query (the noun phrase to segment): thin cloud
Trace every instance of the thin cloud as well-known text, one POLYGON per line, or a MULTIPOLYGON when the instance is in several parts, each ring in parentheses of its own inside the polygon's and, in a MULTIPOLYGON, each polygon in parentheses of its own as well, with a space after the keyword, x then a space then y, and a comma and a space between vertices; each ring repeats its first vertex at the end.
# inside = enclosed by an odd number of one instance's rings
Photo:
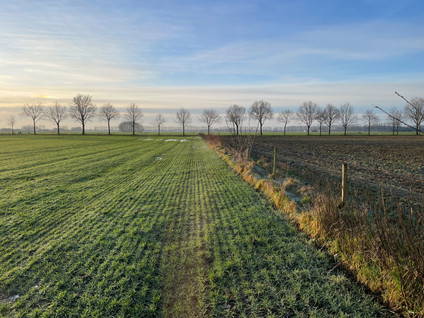
MULTIPOLYGON (((255 39, 251 41, 236 42, 213 48, 191 53, 185 56, 170 58, 166 63, 159 67, 161 72, 167 73, 188 72, 195 72, 201 74, 214 74, 263 75, 278 76, 277 72, 303 70, 307 65, 325 63, 331 63, 331 61, 372 61, 380 63, 384 63, 388 60, 424 52, 424 28, 405 23, 378 22, 378 23, 334 25, 296 33, 286 37, 271 39, 255 39)), ((344 71, 349 74, 349 65, 344 71)))

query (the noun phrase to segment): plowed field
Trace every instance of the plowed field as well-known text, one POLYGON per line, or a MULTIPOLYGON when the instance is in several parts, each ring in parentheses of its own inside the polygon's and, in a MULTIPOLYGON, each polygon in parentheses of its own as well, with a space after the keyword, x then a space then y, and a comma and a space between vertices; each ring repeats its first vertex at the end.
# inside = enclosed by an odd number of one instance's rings
MULTIPOLYGON (((342 164, 346 163, 348 167, 348 176, 351 183, 355 185, 363 185, 383 188, 400 194, 413 193, 420 196, 424 194, 424 138, 420 136, 396 137, 386 136, 356 136, 352 137, 332 136, 260 136, 255 137, 251 155, 256 161, 262 158, 272 163, 274 145, 278 147, 278 160, 283 168, 287 165, 290 171, 304 177, 309 182, 313 182, 331 177, 340 178, 342 164)), ((237 146, 237 139, 227 136, 225 141, 230 142, 233 146, 237 146)))

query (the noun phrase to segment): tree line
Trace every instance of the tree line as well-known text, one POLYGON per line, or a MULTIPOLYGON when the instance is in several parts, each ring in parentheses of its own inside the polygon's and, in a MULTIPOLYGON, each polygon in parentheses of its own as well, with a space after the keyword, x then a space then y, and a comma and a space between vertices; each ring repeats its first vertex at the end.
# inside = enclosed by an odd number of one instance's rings
MULTIPOLYGON (((22 115, 29 117, 33 123, 33 133, 36 134, 36 123, 43 118, 54 122, 57 128, 57 134, 60 134, 60 126, 63 120, 70 118, 81 124, 82 134, 85 134, 85 128, 87 123, 97 117, 107 121, 108 134, 111 134, 110 122, 122 116, 113 104, 107 103, 99 108, 93 104, 91 95, 79 94, 72 99, 72 103, 68 106, 62 105, 57 102, 53 106, 45 107, 41 104, 32 104, 23 106, 22 115)), ((296 112, 287 109, 277 114, 277 120, 282 123, 284 136, 288 125, 292 120, 297 119, 306 126, 307 135, 310 135, 311 127, 315 121, 319 126, 319 133, 321 136, 323 126, 327 127, 329 136, 333 127, 337 122, 342 126, 345 136, 350 127, 357 122, 358 117, 354 112, 353 106, 348 102, 338 107, 328 104, 323 108, 311 100, 301 103, 296 112)), ((240 134, 244 120, 248 117, 250 130, 250 119, 257 121, 256 132, 262 135, 264 122, 273 118, 274 114, 270 103, 263 100, 253 102, 249 109, 235 104, 230 106, 226 111, 224 117, 226 126, 230 132, 236 135, 240 134)), ((388 117, 391 123, 394 134, 399 132, 399 128, 402 124, 413 128, 419 134, 421 125, 424 121, 424 98, 417 97, 408 101, 402 95, 397 94, 407 102, 403 110, 392 108, 388 113, 378 106, 374 106, 383 111, 388 117), (408 125, 405 120, 412 120, 413 126, 408 125)), ((140 107, 134 103, 130 103, 123 115, 126 121, 120 124, 120 128, 128 127, 133 135, 141 126, 140 122, 144 115, 140 107)), ((210 135, 211 126, 221 121, 221 117, 215 109, 205 109, 198 119, 205 124, 210 135)), ((176 122, 181 126, 183 135, 192 118, 190 111, 185 108, 180 108, 176 114, 176 122)), ((370 109, 361 115, 368 128, 368 135, 370 134, 371 126, 377 124, 379 119, 374 110, 370 109)), ((160 135, 161 127, 166 121, 162 114, 158 114, 152 122, 160 135)), ((7 121, 11 128, 13 135, 16 122, 16 116, 10 116, 7 121)))
MULTIPOLYGON (((86 124, 96 118, 101 118, 107 122, 108 135, 111 135, 111 121, 123 117, 126 121, 121 123, 120 127, 129 127, 133 135, 135 135, 136 129, 140 126, 140 122, 144 115, 141 108, 135 103, 130 103, 126 110, 125 114, 121 115, 114 105, 107 103, 99 108, 93 103, 91 95, 85 95, 79 94, 72 99, 72 103, 68 106, 62 105, 57 102, 53 106, 45 107, 41 104, 28 104, 23 107, 21 115, 28 117, 32 120, 33 126, 33 134, 36 134, 36 125, 39 120, 46 119, 55 123, 57 130, 57 134, 60 134, 60 125, 65 119, 70 118, 81 124, 82 134, 85 134, 86 124)), ((160 134, 160 127, 165 121, 164 117, 159 113, 154 119, 154 123, 158 128, 160 134)), ((14 127, 17 121, 16 116, 10 116, 7 121, 11 128, 14 135, 14 127)))
MULTIPOLYGON (((347 135, 348 128, 358 121, 358 117, 354 112, 353 106, 348 101, 339 107, 329 104, 322 108, 316 103, 312 101, 306 101, 299 106, 297 112, 286 109, 278 113, 277 120, 283 124, 283 132, 285 136, 287 126, 292 120, 296 119, 303 123, 306 127, 307 135, 310 135, 311 127, 315 121, 319 126, 319 133, 321 136, 323 126, 327 126, 328 134, 330 136, 333 125, 339 122, 343 129, 344 135, 347 135)), ((399 132, 399 128, 402 124, 410 127, 414 129, 417 135, 419 134, 421 125, 424 121, 424 98, 416 97, 407 102, 403 110, 392 108, 389 112, 385 112, 389 119, 392 126, 393 135, 399 132), (415 126, 409 126, 404 120, 411 120, 415 126)), ((263 101, 255 101, 250 108, 247 115, 258 122, 259 135, 263 134, 262 128, 265 121, 273 118, 273 112, 270 103, 263 101)), ((227 109, 225 118, 227 126, 233 134, 238 135, 241 131, 242 124, 245 119, 247 111, 244 107, 237 105, 232 105, 227 109)), ((379 123, 379 118, 372 108, 361 115, 367 126, 368 134, 370 136, 371 126, 379 123)), ((378 109, 383 110, 377 106, 378 109)))

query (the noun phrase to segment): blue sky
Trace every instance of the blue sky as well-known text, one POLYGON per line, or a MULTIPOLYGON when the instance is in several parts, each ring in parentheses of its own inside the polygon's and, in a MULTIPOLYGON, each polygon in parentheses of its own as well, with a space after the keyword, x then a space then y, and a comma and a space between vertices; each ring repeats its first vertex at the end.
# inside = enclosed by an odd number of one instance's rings
POLYGON ((108 1, 0 0, 0 118, 16 110, 26 103, 41 102, 47 106, 57 100, 67 104, 77 93, 91 94, 98 104, 109 101, 123 108, 130 102, 136 102, 153 113, 184 107, 199 111, 207 107, 214 107, 221 111, 234 103, 249 107, 254 100, 264 99, 270 101, 277 111, 287 107, 294 108, 310 98, 322 105, 329 103, 339 105, 349 100, 360 113, 374 103, 389 107, 403 104, 394 91, 410 97, 424 95, 424 1, 231 1, 161 1, 108 1))

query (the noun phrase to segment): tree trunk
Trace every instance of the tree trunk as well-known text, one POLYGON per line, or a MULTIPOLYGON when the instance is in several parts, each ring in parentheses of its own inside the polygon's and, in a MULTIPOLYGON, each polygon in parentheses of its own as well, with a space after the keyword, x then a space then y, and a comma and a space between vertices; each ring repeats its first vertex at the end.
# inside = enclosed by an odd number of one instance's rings
POLYGON ((208 135, 210 135, 210 126, 208 124, 208 135))
POLYGON ((260 122, 260 134, 262 137, 263 134, 262 129, 262 125, 260 122))
POLYGON ((329 125, 328 127, 329 131, 328 129, 328 135, 332 134, 331 133, 331 125, 329 125))
POLYGON ((182 125, 183 131, 183 136, 185 136, 185 125, 184 124, 182 125))
POLYGON ((160 135, 160 125, 158 125, 158 135, 160 135))
POLYGON ((284 135, 286 135, 286 125, 288 124, 285 124, 284 127, 284 135))
POLYGON ((321 137, 322 125, 320 122, 319 129, 319 134, 321 137))
POLYGON ((61 124, 57 123, 57 132, 58 136, 60 133, 60 129, 59 125, 61 124))
POLYGON ((108 135, 110 135, 111 134, 110 129, 110 120, 108 120, 108 135))
POLYGON ((309 137, 310 133, 310 126, 307 126, 307 134, 309 137))
POLYGON ((416 135, 419 135, 419 125, 417 122, 416 127, 416 135))
POLYGON ((344 126, 344 134, 346 137, 347 133, 347 126, 344 126))
POLYGON ((36 124, 34 119, 33 124, 33 132, 35 136, 36 134, 36 124))
POLYGON ((86 122, 82 121, 82 134, 85 135, 85 123, 86 122))

